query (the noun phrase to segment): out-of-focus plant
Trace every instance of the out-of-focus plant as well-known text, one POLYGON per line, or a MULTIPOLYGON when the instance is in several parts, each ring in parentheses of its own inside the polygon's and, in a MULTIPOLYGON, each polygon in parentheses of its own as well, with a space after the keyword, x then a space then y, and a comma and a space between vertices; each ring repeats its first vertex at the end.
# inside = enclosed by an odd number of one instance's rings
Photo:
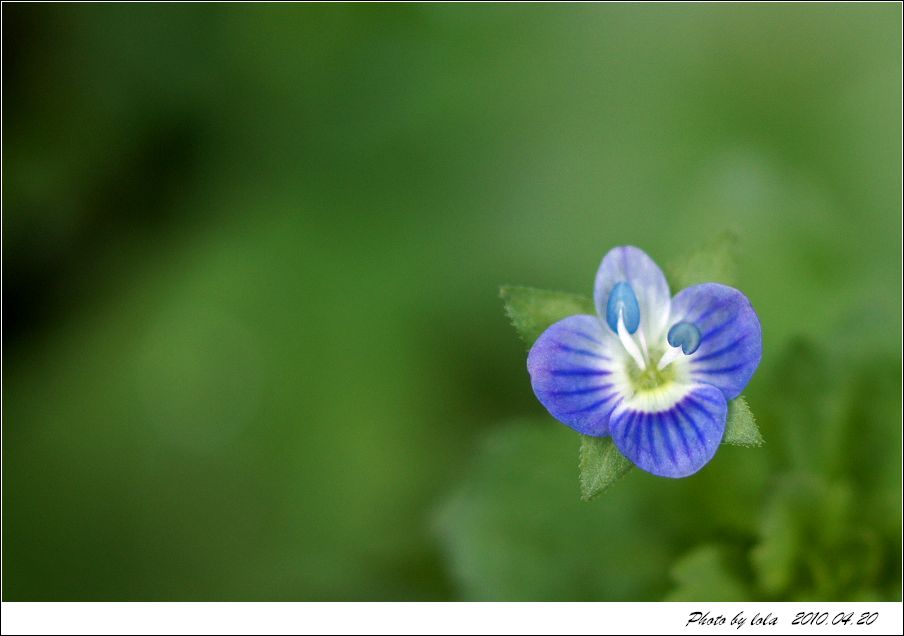
MULTIPOLYGON (((756 383, 756 396, 770 396, 756 405, 767 444, 757 453, 725 448, 730 460, 712 463, 690 480, 665 481, 638 470, 594 505, 583 504, 573 495, 574 435, 548 418, 515 420, 485 436, 471 469, 443 504, 434 522, 460 593, 467 599, 658 600, 894 600, 900 598, 900 456, 888 449, 900 448, 900 362, 895 355, 858 354, 838 345, 794 338, 775 353, 756 383)), ((577 296, 506 288, 502 293, 517 329, 528 341, 558 316, 586 310, 587 301, 577 296)), ((600 493, 631 468, 613 446, 593 448, 596 438, 585 438, 580 455, 581 492, 585 499, 600 493)), ((738 443, 763 444, 747 404, 737 403, 733 427, 738 443)), ((701 251, 684 269, 704 268, 703 261, 722 262, 726 256, 701 251)))

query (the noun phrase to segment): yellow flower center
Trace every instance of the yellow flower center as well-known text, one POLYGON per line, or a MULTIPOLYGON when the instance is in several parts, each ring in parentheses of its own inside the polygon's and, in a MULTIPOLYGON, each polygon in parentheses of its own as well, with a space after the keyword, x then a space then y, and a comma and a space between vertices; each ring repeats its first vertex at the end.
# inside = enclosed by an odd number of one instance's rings
MULTIPOLYGON (((627 376, 634 391, 640 393, 654 391, 662 387, 675 381, 677 376, 676 365, 669 365, 662 369, 658 369, 656 364, 648 364, 645 369, 640 368, 636 362, 632 359, 628 359, 626 363, 627 376)), ((654 360, 659 358, 661 354, 658 352, 651 356, 654 360)))

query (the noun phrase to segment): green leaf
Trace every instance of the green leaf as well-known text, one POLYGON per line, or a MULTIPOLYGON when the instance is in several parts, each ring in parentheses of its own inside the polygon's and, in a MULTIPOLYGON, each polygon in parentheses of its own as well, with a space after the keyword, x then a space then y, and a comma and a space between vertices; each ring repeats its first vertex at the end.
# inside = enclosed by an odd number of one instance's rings
POLYGON ((744 397, 741 396, 729 402, 725 431, 722 443, 747 447, 756 447, 764 445, 764 441, 761 435, 754 416, 749 407, 744 397))
POLYGON ((737 277, 737 261, 736 256, 738 240, 737 235, 730 231, 725 231, 713 237, 688 254, 685 258, 670 264, 666 269, 666 275, 673 294, 689 286, 707 282, 716 282, 729 285, 735 285, 737 277))
POLYGON ((583 296, 562 292, 515 286, 502 286, 500 290, 500 296, 504 302, 506 312, 515 328, 526 344, 531 345, 542 332, 552 324, 568 316, 580 314, 594 314, 595 310, 592 300, 583 296))
POLYGON ((749 599, 751 595, 750 591, 732 566, 731 550, 719 545, 707 544, 693 549, 676 562, 671 571, 672 576, 677 586, 666 596, 665 601, 682 602, 735 602, 749 599))
MULTIPOLYGON (((686 506, 669 505, 676 495, 655 479, 627 479, 592 507, 574 497, 574 432, 545 418, 519 419, 484 432, 470 464, 438 506, 431 522, 442 548, 449 576, 461 601, 658 601, 665 588, 666 571, 678 556, 675 525, 690 514, 686 506), (650 523, 650 510, 655 511, 656 523, 650 523)), ((693 526, 695 532, 708 533, 708 525, 700 532, 698 519, 693 526)))
POLYGON ((589 501, 604 492, 632 468, 633 464, 621 454, 614 444, 611 437, 594 437, 582 435, 581 440, 579 468, 580 474, 581 500, 589 501))

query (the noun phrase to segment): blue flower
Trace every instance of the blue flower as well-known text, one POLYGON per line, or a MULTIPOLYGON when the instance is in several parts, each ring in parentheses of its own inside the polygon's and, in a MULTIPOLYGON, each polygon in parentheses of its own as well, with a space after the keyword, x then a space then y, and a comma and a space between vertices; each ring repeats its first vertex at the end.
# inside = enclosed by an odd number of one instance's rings
POLYGON ((677 478, 692 475, 712 459, 724 434, 728 402, 741 394, 759 364, 763 348, 760 322, 747 297, 734 288, 712 282, 688 287, 672 297, 663 272, 647 254, 634 246, 615 247, 604 258, 596 276, 594 298, 597 315, 574 315, 553 324, 537 340, 530 351, 527 364, 536 397, 556 419, 584 435, 610 436, 621 453, 642 469, 659 476, 677 478))

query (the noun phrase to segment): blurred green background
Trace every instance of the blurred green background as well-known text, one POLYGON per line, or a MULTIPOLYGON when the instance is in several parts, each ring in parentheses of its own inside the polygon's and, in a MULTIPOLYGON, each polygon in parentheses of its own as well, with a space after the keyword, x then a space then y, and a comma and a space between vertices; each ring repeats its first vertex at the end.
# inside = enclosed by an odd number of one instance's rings
POLYGON ((3 600, 410 600, 901 599, 901 5, 889 3, 809 6, 47 5, 3 5, 3 600), (746 393, 768 444, 756 450, 724 447, 699 475, 675 482, 634 471, 596 502, 578 502, 577 436, 547 416, 528 386, 524 347, 502 313, 498 284, 524 284, 589 294, 601 256, 615 244, 636 244, 665 264, 727 227, 739 233, 739 279, 764 324, 764 360, 746 393))

